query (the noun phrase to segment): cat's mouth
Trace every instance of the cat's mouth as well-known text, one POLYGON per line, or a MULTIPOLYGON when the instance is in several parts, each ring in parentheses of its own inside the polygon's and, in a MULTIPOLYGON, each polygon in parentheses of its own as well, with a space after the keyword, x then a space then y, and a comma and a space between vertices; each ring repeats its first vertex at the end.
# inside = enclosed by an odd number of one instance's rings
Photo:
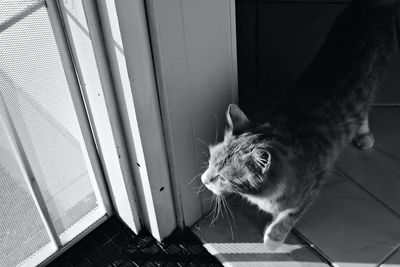
POLYGON ((217 183, 203 183, 203 184, 205 187, 216 195, 220 196, 221 195, 228 195, 233 193, 233 192, 230 187, 226 185, 222 185, 217 183))
POLYGON ((214 186, 212 185, 214 184, 205 184, 206 188, 213 192, 213 193, 217 195, 221 195, 225 192, 223 191, 218 188, 214 186))

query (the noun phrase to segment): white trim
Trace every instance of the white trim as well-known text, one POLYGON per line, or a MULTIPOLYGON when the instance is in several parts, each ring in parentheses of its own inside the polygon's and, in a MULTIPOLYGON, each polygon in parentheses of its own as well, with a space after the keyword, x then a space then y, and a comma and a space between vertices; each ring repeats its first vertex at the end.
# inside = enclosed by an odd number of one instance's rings
MULTIPOLYGON (((93 34, 97 38, 97 33, 89 33, 86 15, 81 21, 72 16, 63 2, 58 1, 59 7, 64 23, 64 28, 68 41, 69 48, 73 61, 70 63, 76 72, 75 74, 70 71, 68 80, 76 81, 76 74, 79 79, 79 84, 86 106, 86 110, 88 114, 100 159, 104 168, 104 172, 113 203, 117 213, 124 222, 136 233, 140 230, 140 225, 133 194, 126 189, 130 187, 128 183, 132 176, 125 151, 125 145, 122 134, 116 104, 113 97, 113 91, 108 80, 101 79, 100 72, 105 70, 103 69, 99 70, 96 54, 93 47, 102 45, 92 43, 93 34)), ((77 12, 84 12, 83 7, 81 2, 76 2, 77 12)), ((98 156, 95 150, 89 155, 92 156, 98 156)), ((97 12, 97 10, 92 10, 88 12, 97 12)), ((48 6, 49 4, 54 1, 48 1, 48 6)), ((102 73, 102 75, 107 75, 107 73, 102 73)))
POLYGON ((65 36, 63 23, 59 13, 58 5, 56 1, 49 1, 47 0, 48 14, 59 51, 70 93, 81 131, 84 142, 84 147, 81 148, 88 171, 91 184, 100 208, 104 213, 111 214, 111 207, 106 188, 105 187, 103 176, 97 155, 96 148, 93 138, 85 108, 85 104, 82 98, 79 83, 77 79, 73 61, 70 54, 67 37, 65 36))
MULTIPOLYGON (((119 160, 124 173, 124 187, 115 187, 118 194, 123 190, 121 193, 128 195, 129 205, 119 205, 118 214, 127 224, 133 231, 138 232, 140 223, 139 214, 139 206, 136 197, 136 192, 133 178, 136 174, 132 170, 131 158, 130 154, 131 150, 129 145, 126 140, 124 133, 124 125, 123 121, 120 121, 122 116, 117 97, 119 89, 114 85, 114 81, 109 60, 111 56, 108 53, 105 42, 102 26, 103 26, 100 20, 100 16, 96 0, 85 0, 87 1, 82 1, 91 40, 92 40, 93 50, 96 58, 97 68, 98 68, 105 98, 109 107, 109 112, 113 114, 114 125, 116 140, 121 144, 118 148, 119 156, 119 160)), ((132 150, 135 151, 134 146, 132 150)))
POLYGON ((120 36, 114 36, 108 30, 108 44, 110 59, 114 65, 113 71, 119 71, 120 75, 113 73, 116 79, 120 79, 119 84, 120 88, 118 97, 119 103, 125 110, 122 115, 126 115, 124 118, 127 135, 130 145, 135 147, 135 154, 132 153, 132 160, 137 160, 134 164, 136 176, 136 184, 140 187, 138 191, 142 206, 142 213, 145 225, 156 239, 160 240, 169 235, 176 227, 176 220, 171 188, 167 158, 156 87, 144 5, 142 0, 122 0, 114 2, 119 24, 120 36), (122 56, 120 53, 120 62, 116 60, 116 49, 110 44, 115 40, 121 39, 122 56))
POLYGON ((76 222, 63 232, 60 234, 60 238, 64 245, 65 244, 69 242, 77 236, 83 232, 96 222, 98 221, 105 216, 105 212, 103 208, 101 206, 97 206, 87 214, 76 222))

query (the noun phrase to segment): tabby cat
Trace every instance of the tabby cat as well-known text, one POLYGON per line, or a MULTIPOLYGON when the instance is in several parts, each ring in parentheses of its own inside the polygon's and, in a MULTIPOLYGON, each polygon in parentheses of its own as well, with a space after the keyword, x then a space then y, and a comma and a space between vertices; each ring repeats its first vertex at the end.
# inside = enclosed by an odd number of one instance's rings
POLYGON ((394 39, 394 8, 391 2, 365 1, 354 1, 338 16, 318 53, 296 84, 294 88, 266 123, 260 124, 251 122, 235 104, 229 106, 226 114, 228 126, 222 142, 209 147, 210 155, 208 167, 201 177, 203 184, 216 195, 235 193, 242 196, 262 210, 271 214, 273 219, 266 228, 263 241, 269 249, 275 250, 282 244, 291 229, 317 195, 323 179, 329 171, 342 148, 352 141, 361 149, 370 149, 374 143, 374 138, 368 126, 368 111, 373 99, 375 90, 380 81, 392 52, 394 39))

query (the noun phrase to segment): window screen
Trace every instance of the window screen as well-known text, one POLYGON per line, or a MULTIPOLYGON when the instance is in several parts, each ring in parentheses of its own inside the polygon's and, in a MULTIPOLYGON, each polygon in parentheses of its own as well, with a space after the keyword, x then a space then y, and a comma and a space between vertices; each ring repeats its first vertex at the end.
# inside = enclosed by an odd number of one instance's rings
POLYGON ((53 32, 45 5, 42 1, 9 1, 0 1, 0 101, 2 106, 0 116, 0 266, 15 266, 45 246, 49 240, 33 201, 33 196, 27 189, 27 181, 23 179, 22 166, 17 164, 18 152, 12 149, 12 135, 6 123, 13 125, 22 144, 23 149, 33 170, 51 217, 52 222, 63 243, 68 242, 84 229, 85 221, 97 219, 105 215, 104 205, 99 197, 96 181, 86 148, 77 116, 83 116, 76 113, 53 32), (11 114, 8 120, 6 114, 11 114))

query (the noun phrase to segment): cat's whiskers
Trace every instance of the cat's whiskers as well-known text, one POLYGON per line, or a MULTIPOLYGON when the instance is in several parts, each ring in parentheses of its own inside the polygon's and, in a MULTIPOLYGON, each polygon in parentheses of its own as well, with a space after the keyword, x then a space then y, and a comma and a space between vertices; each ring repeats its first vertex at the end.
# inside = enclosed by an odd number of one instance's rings
POLYGON ((234 227, 236 228, 237 227, 236 224, 233 214, 230 208, 228 203, 224 197, 223 200, 223 201, 225 205, 226 210, 228 211, 232 219, 234 227))
POLYGON ((197 191, 196 194, 198 195, 205 190, 205 185, 203 184, 199 186, 197 191))
POLYGON ((229 214, 231 216, 234 227, 236 228, 236 223, 232 212, 229 206, 229 205, 224 197, 222 195, 222 203, 225 209, 225 211, 229 225, 230 227, 232 240, 234 240, 234 235, 232 225, 229 218, 229 214))
POLYGON ((204 145, 208 148, 209 146, 207 143, 199 138, 197 138, 195 139, 204 145))
POLYGON ((214 197, 212 201, 216 203, 215 204, 214 208, 212 212, 212 219, 210 225, 214 225, 214 223, 217 219, 219 215, 220 209, 219 203, 220 199, 219 201, 219 197, 218 195, 214 195, 214 197))
POLYGON ((216 195, 215 200, 215 209, 213 210, 213 214, 212 219, 210 225, 214 225, 215 222, 219 216, 220 210, 220 204, 219 202, 220 200, 218 195, 216 195))
POLYGON ((204 150, 202 150, 201 153, 207 158, 209 158, 209 154, 204 150))
POLYGON ((211 197, 207 198, 206 201, 212 201, 215 196, 216 195, 212 194, 211 197))
POLYGON ((212 206, 215 200, 215 204, 213 210, 211 211, 210 212, 207 216, 208 217, 212 215, 212 218, 210 223, 209 226, 212 226, 215 220, 214 220, 217 208, 216 197, 217 196, 213 194, 211 200, 211 204, 212 206))
POLYGON ((222 200, 222 195, 218 195, 217 197, 218 201, 218 204, 219 210, 217 215, 217 219, 221 213, 222 218, 224 218, 222 206, 222 202, 221 198, 222 200))
MULTIPOLYGON (((215 196, 213 193, 210 198, 206 199, 209 201, 210 201, 210 206, 212 206, 215 200, 215 196)), ((212 211, 210 211, 210 213, 206 216, 209 217, 211 215, 216 208, 216 207, 215 205, 212 211)))
POLYGON ((204 172, 201 172, 197 174, 185 185, 185 187, 191 184, 197 177, 203 173, 204 172))

